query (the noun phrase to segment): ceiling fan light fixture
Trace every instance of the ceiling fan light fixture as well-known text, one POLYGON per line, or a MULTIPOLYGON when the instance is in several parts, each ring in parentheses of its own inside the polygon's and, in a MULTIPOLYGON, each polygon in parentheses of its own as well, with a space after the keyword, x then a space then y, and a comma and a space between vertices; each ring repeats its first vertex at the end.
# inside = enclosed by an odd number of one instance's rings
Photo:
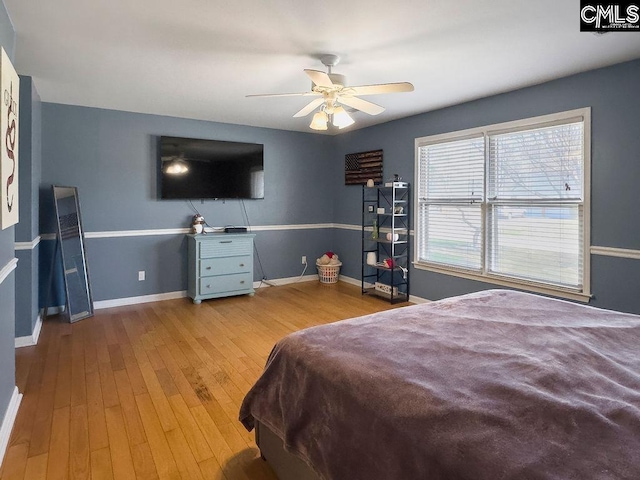
POLYGON ((369 115, 379 115, 385 111, 384 107, 363 99, 359 96, 407 92, 414 92, 414 86, 408 82, 403 82, 349 86, 345 76, 331 71, 340 62, 340 57, 332 54, 327 54, 320 57, 321 62, 328 68, 326 72, 313 69, 304 69, 305 74, 311 81, 311 88, 308 92, 255 95, 248 95, 248 97, 269 97, 310 96, 317 97, 292 116, 296 118, 307 116, 320 107, 310 124, 311 129, 324 131, 328 130, 328 122, 340 129, 346 128, 355 123, 354 119, 347 113, 342 105, 369 115))
POLYGON ((342 106, 338 106, 334 111, 333 116, 333 122, 332 120, 333 125, 341 129, 349 126, 355 123, 353 119, 346 111, 342 106))
POLYGON ((327 115, 333 115, 336 110, 336 107, 331 103, 325 103, 323 110, 327 115))
POLYGON ((328 118, 327 114, 323 111, 319 111, 314 115, 309 128, 316 130, 327 130, 328 126, 328 118))
POLYGON ((172 175, 182 175, 186 174, 189 170, 187 164, 182 161, 178 160, 173 160, 167 165, 165 169, 165 173, 172 175))

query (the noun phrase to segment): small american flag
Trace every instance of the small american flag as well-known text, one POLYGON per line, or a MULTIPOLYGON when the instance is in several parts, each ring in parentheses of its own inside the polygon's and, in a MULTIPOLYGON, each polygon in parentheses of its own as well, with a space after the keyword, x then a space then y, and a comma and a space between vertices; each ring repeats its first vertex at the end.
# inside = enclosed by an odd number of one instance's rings
POLYGON ((368 179, 373 179, 376 184, 382 183, 383 163, 383 150, 376 150, 367 152, 353 153, 345 155, 345 185, 355 185, 366 184, 368 179))

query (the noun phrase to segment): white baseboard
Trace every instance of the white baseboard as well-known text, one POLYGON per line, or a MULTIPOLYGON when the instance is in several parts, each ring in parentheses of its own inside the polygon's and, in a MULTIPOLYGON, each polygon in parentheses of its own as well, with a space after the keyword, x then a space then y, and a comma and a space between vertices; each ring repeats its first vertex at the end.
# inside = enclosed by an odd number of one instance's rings
MULTIPOLYGON (((52 315, 56 315, 64 313, 66 306, 62 305, 64 306, 60 306, 48 307, 47 312, 47 316, 52 315)), ((44 308, 41 313, 44 314, 44 308)))
POLYGON ((412 295, 411 296, 410 294, 409 299, 412 303, 419 304, 431 303, 433 301, 424 298, 412 295))
POLYGON ((0 465, 2 464, 7 448, 15 421, 23 395, 19 393, 17 385, 14 390, 2 422, 0 429, 0 465))
POLYGON ((344 275, 340 275, 338 280, 355 286, 361 286, 361 280, 350 277, 344 275))
MULTIPOLYGON (((116 307, 160 301, 187 297, 187 291, 176 291, 166 293, 115 299, 94 302, 94 310, 116 307)), ((315 273, 309 275, 290 277, 268 280, 269 284, 258 281, 253 282, 253 288, 263 288, 271 286, 280 286, 300 282, 318 281, 318 277, 315 273)), ((361 284, 360 280, 342 275, 340 275, 339 280, 353 285, 360 286, 361 284)), ((414 303, 427 303, 429 300, 410 295, 410 301, 414 303)))
POLYGON ((115 307, 146 303, 167 300, 187 297, 187 291, 176 291, 174 292, 170 292, 159 294, 154 294, 141 296, 129 297, 94 302, 94 309, 96 310, 115 307))
MULTIPOLYGON (((349 284, 354 285, 360 287, 361 285, 361 280, 346 276, 340 274, 339 280, 349 284)), ((427 299, 413 295, 409 295, 409 301, 413 303, 418 304, 430 303, 431 301, 427 299)))
MULTIPOLYGON (((175 291, 166 293, 141 296, 129 297, 100 301, 94 302, 94 309, 96 310, 108 308, 153 302, 181 298, 187 297, 187 291, 175 291)), ((269 280, 269 283, 279 286, 294 283, 298 281, 303 282, 317 280, 317 274, 284 278, 269 280)), ((258 281, 253 283, 253 288, 262 288, 271 286, 263 282, 258 281)))
POLYGON ((19 337, 15 338, 15 348, 19 348, 24 347, 37 345, 42 326, 42 315, 38 314, 34 327, 32 335, 19 337))

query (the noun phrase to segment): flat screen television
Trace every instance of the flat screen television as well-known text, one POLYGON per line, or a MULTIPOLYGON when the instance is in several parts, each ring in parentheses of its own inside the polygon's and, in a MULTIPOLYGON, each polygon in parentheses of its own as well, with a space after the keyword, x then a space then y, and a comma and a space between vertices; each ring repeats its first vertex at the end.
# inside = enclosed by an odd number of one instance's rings
POLYGON ((264 199, 264 146, 260 144, 161 136, 159 142, 159 195, 161 199, 264 199))

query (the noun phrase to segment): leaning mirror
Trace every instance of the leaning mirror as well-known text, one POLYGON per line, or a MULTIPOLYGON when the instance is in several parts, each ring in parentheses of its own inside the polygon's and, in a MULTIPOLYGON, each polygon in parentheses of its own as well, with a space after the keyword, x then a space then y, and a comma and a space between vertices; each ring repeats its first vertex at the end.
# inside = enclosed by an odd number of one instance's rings
POLYGON ((94 311, 87 264, 83 230, 82 226, 78 196, 76 187, 53 186, 53 192, 57 224, 57 248, 60 248, 66 297, 66 310, 70 323, 92 316, 94 311))

